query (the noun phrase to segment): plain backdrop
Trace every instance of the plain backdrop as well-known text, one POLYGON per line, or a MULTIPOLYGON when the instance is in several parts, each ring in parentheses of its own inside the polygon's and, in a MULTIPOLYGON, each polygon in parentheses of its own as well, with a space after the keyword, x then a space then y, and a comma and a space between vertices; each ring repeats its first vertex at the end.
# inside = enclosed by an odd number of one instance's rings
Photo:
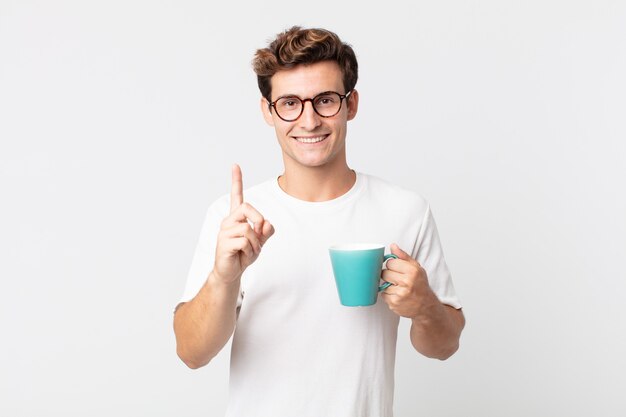
POLYGON ((568 1, 452 0, 401 2, 240 2, 116 0, 102 1, 0 1, 0 416, 222 416, 227 398, 229 346, 208 366, 192 372, 176 357, 171 314, 181 294, 207 206, 230 188, 230 164, 241 164, 245 188, 282 173, 282 160, 273 130, 264 123, 259 110, 259 94, 250 64, 254 51, 292 24, 332 29, 355 48, 360 64, 360 109, 348 132, 349 165, 421 193, 431 204, 467 320, 460 351, 446 362, 427 359, 411 350, 407 320, 401 320, 396 369, 395 416, 626 416, 626 332, 624 303, 626 239, 626 3, 620 0, 568 1))

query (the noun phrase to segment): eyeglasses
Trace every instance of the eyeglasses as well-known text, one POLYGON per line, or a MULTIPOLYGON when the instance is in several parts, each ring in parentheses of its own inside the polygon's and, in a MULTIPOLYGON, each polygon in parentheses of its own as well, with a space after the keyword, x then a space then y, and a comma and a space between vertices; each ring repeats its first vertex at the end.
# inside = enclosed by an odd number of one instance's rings
POLYGON ((281 97, 274 101, 269 103, 269 109, 274 108, 278 117, 287 122, 292 122, 298 119, 302 114, 304 110, 304 103, 310 101, 314 110, 319 116, 326 118, 335 116, 341 109, 342 101, 350 96, 352 90, 344 95, 331 91, 327 91, 319 94, 312 98, 302 99, 296 96, 287 96, 281 97))

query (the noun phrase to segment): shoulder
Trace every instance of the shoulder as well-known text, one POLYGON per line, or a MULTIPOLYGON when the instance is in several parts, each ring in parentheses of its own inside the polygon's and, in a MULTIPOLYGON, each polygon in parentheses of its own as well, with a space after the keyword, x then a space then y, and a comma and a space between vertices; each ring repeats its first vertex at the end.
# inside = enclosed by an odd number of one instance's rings
POLYGON ((379 197, 385 201, 393 202, 394 205, 401 205, 422 211, 426 211, 429 205, 428 201, 423 196, 417 192, 392 183, 385 179, 368 174, 360 173, 366 181, 368 191, 376 197, 379 197))

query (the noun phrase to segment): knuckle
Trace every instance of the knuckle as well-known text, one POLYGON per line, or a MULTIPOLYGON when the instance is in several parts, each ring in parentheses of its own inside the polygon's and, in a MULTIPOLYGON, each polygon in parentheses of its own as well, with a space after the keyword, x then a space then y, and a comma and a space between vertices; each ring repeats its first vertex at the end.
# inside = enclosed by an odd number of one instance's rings
POLYGON ((255 241, 256 240, 256 236, 254 234, 251 230, 246 230, 243 234, 247 241, 251 243, 255 241))
POLYGON ((224 240, 228 239, 230 233, 229 232, 227 228, 226 228, 224 229, 223 229, 218 232, 218 240, 224 240))

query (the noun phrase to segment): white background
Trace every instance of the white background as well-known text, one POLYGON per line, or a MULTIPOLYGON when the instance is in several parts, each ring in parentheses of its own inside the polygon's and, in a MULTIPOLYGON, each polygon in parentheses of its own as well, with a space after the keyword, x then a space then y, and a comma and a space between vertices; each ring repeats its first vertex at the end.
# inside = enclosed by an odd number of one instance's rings
POLYGON ((362 2, 288 2, 128 1, 0 1, 0 416, 221 416, 225 408, 228 376, 228 347, 207 367, 191 372, 176 358, 171 313, 181 294, 206 207, 230 188, 230 164, 241 164, 246 187, 282 173, 282 161, 273 130, 264 124, 258 106, 259 94, 250 64, 254 51, 279 32, 294 24, 331 28, 355 48, 360 64, 360 112, 349 125, 349 165, 419 192, 430 201, 468 322, 459 352, 446 363, 422 358, 410 348, 407 320, 402 320, 397 356, 396 416, 626 416, 626 333, 625 316, 626 189, 626 3, 620 0, 570 1, 457 0, 402 2, 364 6, 362 2))

